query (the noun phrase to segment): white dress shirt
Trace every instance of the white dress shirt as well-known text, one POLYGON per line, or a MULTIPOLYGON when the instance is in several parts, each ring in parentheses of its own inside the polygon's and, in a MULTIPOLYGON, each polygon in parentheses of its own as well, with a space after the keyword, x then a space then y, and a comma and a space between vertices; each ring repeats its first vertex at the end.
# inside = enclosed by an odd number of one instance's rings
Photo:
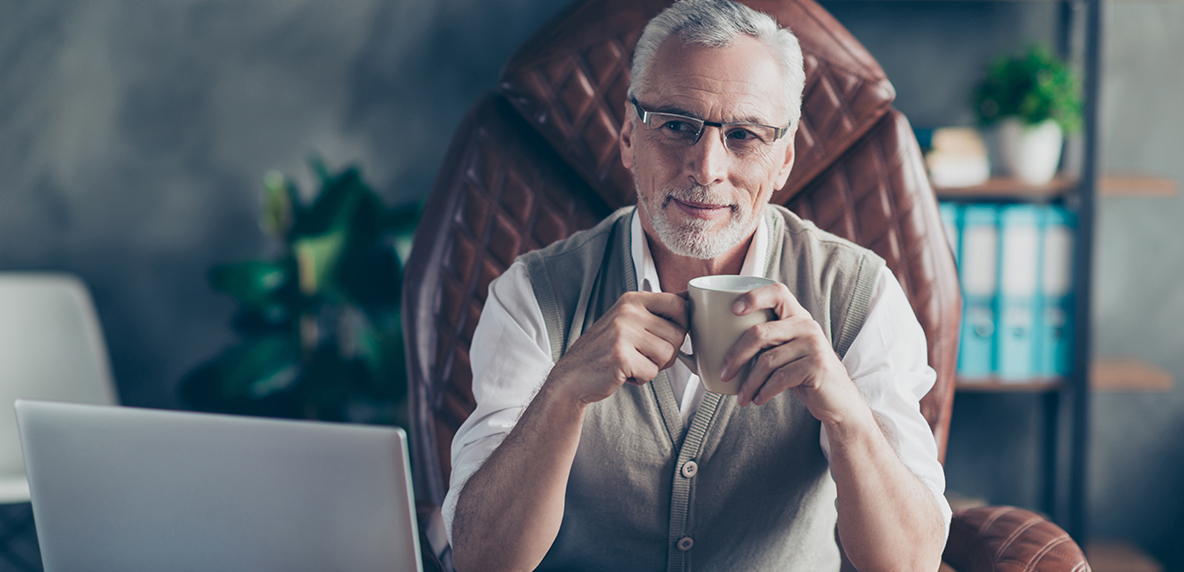
MULTIPOLYGON (((458 430, 452 444, 452 469, 450 486, 441 511, 450 541, 458 492, 510 432, 554 365, 544 320, 524 264, 516 261, 502 276, 493 281, 471 345, 472 389, 478 406, 458 430)), ((861 392, 885 436, 906 467, 935 495, 948 533, 951 510, 943 495, 945 482, 934 436, 919 408, 919 401, 935 383, 936 374, 927 362, 926 338, 896 278, 885 266, 877 277, 867 318, 841 362, 861 392)), ((685 425, 701 402, 705 392, 697 377, 678 360, 667 373, 685 425)), ((652 291, 663 291, 636 210, 632 217, 632 256, 639 285, 648 280, 652 291)), ((741 275, 757 275, 763 271, 755 261, 763 261, 769 244, 763 216, 746 256, 741 275)), ((824 427, 819 442, 824 453, 829 459, 829 443, 824 427)), ((682 350, 691 351, 689 335, 682 350)))

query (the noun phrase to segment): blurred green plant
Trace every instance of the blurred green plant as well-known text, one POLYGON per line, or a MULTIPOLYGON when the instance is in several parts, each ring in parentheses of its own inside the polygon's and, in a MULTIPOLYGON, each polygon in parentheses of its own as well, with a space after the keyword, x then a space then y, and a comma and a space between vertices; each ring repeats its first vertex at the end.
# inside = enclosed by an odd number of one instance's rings
POLYGON ((1020 56, 1000 56, 989 66, 986 77, 972 94, 972 104, 982 125, 989 126, 1007 118, 1016 118, 1028 125, 1035 125, 1050 119, 1056 121, 1065 133, 1071 133, 1080 128, 1082 119, 1082 104, 1080 82, 1077 74, 1064 62, 1045 47, 1033 46, 1020 56))
POLYGON ((274 259, 216 264, 207 275, 212 288, 235 299, 239 305, 231 324, 242 340, 187 374, 180 384, 181 399, 197 410, 266 416, 407 425, 405 364, 400 309, 403 263, 419 214, 418 204, 389 210, 353 166, 332 174, 317 158, 309 162, 321 185, 309 204, 303 204, 295 183, 276 171, 266 174, 260 227, 280 243, 280 254, 274 259))

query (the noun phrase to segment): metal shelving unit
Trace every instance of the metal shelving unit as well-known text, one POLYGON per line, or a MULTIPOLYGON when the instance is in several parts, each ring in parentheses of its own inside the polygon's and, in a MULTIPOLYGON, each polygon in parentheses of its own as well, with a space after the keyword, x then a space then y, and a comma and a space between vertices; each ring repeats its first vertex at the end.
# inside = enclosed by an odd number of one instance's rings
POLYGON ((1043 413, 1042 509, 1083 547, 1088 541, 1087 480, 1091 381, 1093 370, 1091 327, 1092 275, 1095 208, 1100 180, 1098 150, 1098 98, 1100 86, 1101 22, 1102 0, 1050 0, 1060 3, 1060 23, 1057 35, 1059 52, 1078 65, 1083 77, 1084 113, 1078 172, 1061 174, 1048 184, 1035 186, 1004 178, 993 178, 982 185, 957 189, 936 189, 939 198, 967 202, 1058 202, 1073 210, 1077 217, 1074 255, 1075 315, 1073 372, 1065 378, 1040 378, 1018 382, 993 379, 959 380, 959 392, 1038 394, 1042 400, 1043 413))
POLYGON ((1076 331, 1072 373, 1066 377, 1033 379, 1020 382, 993 379, 959 380, 959 393, 1020 393, 1040 396, 1044 412, 1041 509, 1083 546, 1088 543, 1087 481, 1091 379, 1105 379, 1105 390, 1135 389, 1132 384, 1115 380, 1131 374, 1139 379, 1128 380, 1154 389, 1165 385, 1163 373, 1150 366, 1133 366, 1128 362, 1115 365, 1112 360, 1095 361, 1092 354, 1091 323, 1093 248, 1095 208, 1099 192, 1171 197, 1180 187, 1175 181, 1139 176, 1103 178, 1099 171, 1099 100, 1103 35, 1101 20, 1104 0, 1033 0, 1059 4, 1059 20, 1055 34, 1057 49, 1082 73, 1084 97, 1083 131, 1079 145, 1071 153, 1073 167, 1046 185, 1033 186, 1004 178, 993 178, 979 186, 956 189, 935 189, 939 198, 965 202, 1027 202, 1063 204, 1076 214, 1078 224, 1075 235, 1074 268, 1076 331))

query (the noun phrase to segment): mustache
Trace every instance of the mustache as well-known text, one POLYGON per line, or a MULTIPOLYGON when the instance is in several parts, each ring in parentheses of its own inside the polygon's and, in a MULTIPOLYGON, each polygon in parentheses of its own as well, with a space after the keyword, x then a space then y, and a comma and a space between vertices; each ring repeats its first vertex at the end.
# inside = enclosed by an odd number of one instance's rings
POLYGON ((684 189, 663 189, 664 196, 662 205, 664 209, 674 200, 703 204, 726 205, 735 213, 739 206, 732 203, 727 195, 709 186, 694 185, 684 189))

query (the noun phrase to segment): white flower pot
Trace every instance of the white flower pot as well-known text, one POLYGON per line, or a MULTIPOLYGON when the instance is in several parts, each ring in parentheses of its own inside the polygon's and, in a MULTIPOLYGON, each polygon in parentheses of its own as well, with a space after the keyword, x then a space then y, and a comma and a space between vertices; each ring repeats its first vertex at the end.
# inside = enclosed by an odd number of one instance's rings
POLYGON ((1027 125, 1016 119, 1007 119, 1000 123, 998 130, 998 142, 1003 165, 1008 174, 1028 183, 1037 185, 1049 182, 1055 174, 1059 163, 1063 144, 1062 129, 1051 119, 1035 125, 1027 125))

